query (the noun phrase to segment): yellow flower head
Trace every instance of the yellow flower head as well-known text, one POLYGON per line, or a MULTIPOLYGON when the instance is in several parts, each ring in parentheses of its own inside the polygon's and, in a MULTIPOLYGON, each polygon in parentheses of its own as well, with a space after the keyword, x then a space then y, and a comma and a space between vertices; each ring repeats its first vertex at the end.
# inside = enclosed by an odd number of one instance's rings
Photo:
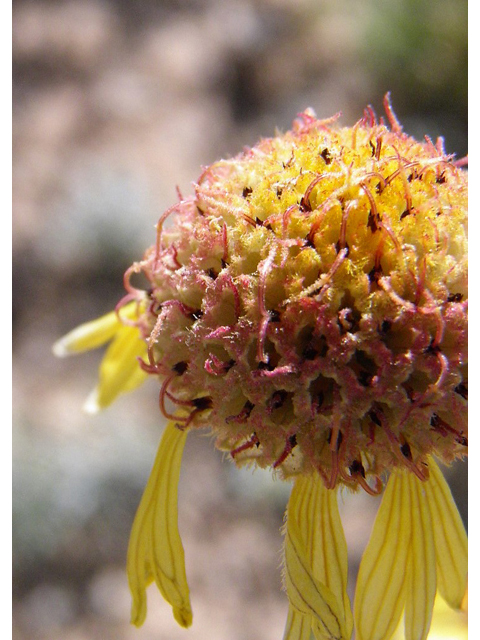
POLYGON ((419 143, 402 133, 388 106, 393 130, 375 122, 370 112, 352 128, 337 128, 304 112, 287 134, 267 139, 233 159, 210 165, 199 178, 193 198, 182 200, 167 213, 174 219, 167 230, 164 217, 159 221, 157 243, 132 270, 147 275, 150 291, 135 294, 147 303, 138 325, 148 345, 147 372, 164 377, 161 406, 167 398, 190 411, 183 426, 212 428, 219 448, 230 452, 237 463, 249 462, 279 470, 284 477, 318 471, 330 488, 339 483, 379 491, 381 474, 396 467, 407 467, 422 479, 426 477, 425 457, 432 452, 447 463, 466 450, 466 250, 467 178, 439 144, 419 143))
MULTIPOLYGON (((128 325, 119 324, 113 347, 123 336, 124 344, 106 356, 94 401, 99 409, 150 374, 161 379, 160 407, 173 422, 168 426, 133 529, 129 557, 129 575, 134 600, 133 621, 140 625, 146 614, 145 587, 153 579, 173 607, 176 619, 186 627, 192 621, 181 544, 176 525, 176 485, 185 435, 191 429, 208 427, 216 437, 216 445, 237 463, 273 468, 281 477, 295 479, 285 531, 285 585, 291 603, 285 639, 302 638, 349 638, 353 622, 346 590, 346 548, 333 489, 340 485, 378 495, 388 472, 392 474, 359 575, 354 615, 358 640, 386 640, 392 635, 404 608, 406 637, 416 640, 426 637, 437 586, 451 606, 459 606, 465 590, 466 556, 464 529, 433 455, 446 464, 467 452, 467 407, 467 173, 444 151, 442 140, 418 142, 403 133, 386 96, 385 105, 390 128, 368 108, 354 127, 339 128, 335 118, 319 121, 310 110, 300 114, 291 131, 262 141, 239 155, 206 168, 196 183, 194 195, 173 205, 158 221, 156 243, 126 273, 128 325), (133 273, 142 273, 151 284, 146 292, 129 284, 133 273)), ((99 335, 114 316, 107 316, 97 325, 87 325, 63 340, 56 351, 77 350, 78 341, 92 347, 112 336, 99 335)))

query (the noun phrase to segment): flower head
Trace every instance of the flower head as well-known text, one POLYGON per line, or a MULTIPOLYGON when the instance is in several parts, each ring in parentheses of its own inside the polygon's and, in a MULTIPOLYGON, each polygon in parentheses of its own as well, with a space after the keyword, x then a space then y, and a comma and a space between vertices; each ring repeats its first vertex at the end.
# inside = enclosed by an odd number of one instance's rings
MULTIPOLYGON (((442 140, 418 142, 403 133, 386 96, 385 106, 390 128, 369 109, 353 128, 339 128, 335 118, 318 121, 310 110, 300 115, 288 133, 264 140, 239 155, 206 168, 195 185, 195 194, 171 207, 158 221, 156 243, 126 273, 128 326, 116 327, 129 346, 104 360, 129 375, 102 378, 96 398, 109 384, 116 392, 132 388, 143 375, 161 378, 160 408, 171 420, 133 529, 129 562, 135 622, 142 623, 145 613, 144 588, 153 578, 183 625, 192 622, 181 545, 176 526, 176 485, 184 435, 191 429, 209 427, 219 449, 229 452, 235 463, 268 467, 295 482, 287 513, 285 536, 285 584, 291 605, 285 638, 307 638, 312 628, 317 638, 349 638, 353 626, 346 589, 346 548, 333 489, 340 486, 379 494, 390 472, 385 496, 360 570, 355 607, 357 638, 385 640, 393 633, 404 608, 408 639, 426 637, 437 586, 450 604, 458 607, 465 590, 465 531, 433 456, 446 463, 466 453, 467 364, 467 175, 458 162, 444 152, 442 140), (129 279, 139 272, 150 282, 147 292, 134 288, 129 279)), ((79 333, 98 337, 98 328, 88 325, 79 333)), ((77 347, 68 336, 60 350, 77 347)))

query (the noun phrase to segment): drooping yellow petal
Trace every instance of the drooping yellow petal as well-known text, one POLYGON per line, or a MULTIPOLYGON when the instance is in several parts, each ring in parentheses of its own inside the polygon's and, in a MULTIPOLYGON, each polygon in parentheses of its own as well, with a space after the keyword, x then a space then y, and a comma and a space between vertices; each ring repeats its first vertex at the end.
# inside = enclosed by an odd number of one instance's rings
POLYGON ((377 515, 369 541, 361 561, 357 581, 354 608, 354 615, 357 640, 388 640, 395 630, 405 604, 406 578, 411 533, 410 518, 411 514, 409 485, 405 478, 408 472, 398 471, 391 475, 377 515))
POLYGON ((467 537, 463 523, 447 483, 444 478, 442 473, 435 461, 430 457, 429 462, 430 478, 425 484, 426 496, 433 524, 433 533, 437 566, 437 580, 438 588, 442 596, 452 608, 460 609, 467 587, 468 560, 467 556, 468 548, 467 537))
MULTIPOLYGON (((428 640, 467 640, 468 634, 468 615, 466 611, 455 611, 437 594, 434 605, 432 620, 428 636, 428 640)), ((404 624, 399 624, 396 631, 391 640, 405 640, 404 628, 404 624)))
POLYGON ((85 410, 90 413, 94 413, 110 405, 120 393, 132 390, 144 382, 148 374, 140 368, 137 358, 146 355, 146 344, 141 338, 137 327, 120 325, 117 329, 115 337, 109 346, 102 360, 99 370, 99 381, 97 386, 85 403, 85 410))
POLYGON ((429 633, 428 640, 467 640, 468 634, 468 613, 465 611, 453 611, 448 604, 438 594, 435 602, 431 628, 429 633))
POLYGON ((290 517, 287 509, 287 519, 285 537, 285 586, 290 603, 294 609, 312 619, 312 629, 316 638, 320 640, 347 640, 343 610, 343 603, 340 603, 329 588, 314 577, 307 549, 295 517, 290 517))
POLYGON ((301 613, 289 605, 287 620, 283 637, 283 640, 310 640, 312 624, 312 616, 301 613))
POLYGON ((99 373, 99 383, 87 399, 84 408, 88 413, 95 413, 111 404, 120 393, 135 389, 146 379, 147 375, 140 367, 137 358, 145 356, 147 347, 141 336, 138 328, 134 326, 123 324, 122 320, 133 320, 138 317, 142 304, 132 301, 120 309, 118 313, 113 311, 97 319, 79 326, 54 344, 53 350, 56 355, 61 357, 78 353, 96 348, 111 340, 112 341, 101 363, 99 373))
POLYGON ((131 621, 137 626, 142 626, 146 616, 146 588, 154 579, 163 597, 172 605, 174 617, 181 626, 188 627, 193 621, 185 569, 184 551, 178 529, 178 485, 182 455, 186 439, 186 433, 178 429, 172 421, 166 426, 146 488, 136 514, 131 533, 127 558, 127 573, 133 601, 131 621))
POLYGON ((288 518, 295 518, 304 542, 313 576, 333 593, 340 606, 345 625, 346 636, 350 637, 353 624, 350 602, 347 593, 348 565, 346 542, 338 509, 337 491, 326 489, 320 476, 316 474, 308 477, 300 477, 296 479, 288 505, 288 518))
POLYGON ((409 555, 408 583, 405 606, 405 640, 425 640, 429 631, 436 591, 436 580, 435 553, 432 522, 428 505, 425 483, 412 474, 403 474, 402 481, 408 483, 410 490, 411 545, 409 555))
POLYGON ((101 346, 113 338, 119 329, 123 326, 119 318, 133 319, 137 314, 137 304, 134 302, 130 302, 119 311, 119 315, 114 311, 108 313, 92 321, 83 324, 77 327, 57 341, 53 346, 53 351, 56 356, 63 357, 94 349, 101 346))

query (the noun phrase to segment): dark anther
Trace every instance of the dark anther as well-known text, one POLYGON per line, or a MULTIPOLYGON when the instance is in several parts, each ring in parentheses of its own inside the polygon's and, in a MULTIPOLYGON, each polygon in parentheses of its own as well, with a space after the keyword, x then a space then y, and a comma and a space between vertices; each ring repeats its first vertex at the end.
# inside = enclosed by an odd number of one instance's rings
POLYGON ((447 302, 453 302, 458 303, 456 302, 461 302, 463 298, 463 294, 459 293, 454 293, 456 294, 450 294, 447 299, 447 302))
POLYGON ((414 402, 416 398, 416 394, 414 390, 410 385, 406 384, 403 385, 407 396, 410 402, 414 402))
POLYGON ((380 426, 381 426, 381 422, 377 414, 374 409, 371 409, 367 414, 368 416, 375 425, 380 426))
POLYGON ((434 344, 434 340, 432 339, 431 343, 429 345, 423 352, 432 355, 436 355, 440 352, 441 352, 440 346, 436 344, 434 344))
POLYGON ((458 431, 452 427, 437 414, 433 413, 430 420, 430 426, 444 437, 445 437, 449 434, 453 434, 456 442, 464 446, 468 446, 468 439, 464 436, 462 431, 458 431))
POLYGON ((341 245, 340 240, 336 243, 335 247, 338 254, 342 249, 346 249, 345 257, 347 257, 349 253, 349 246, 347 242, 345 242, 343 246, 341 245))
POLYGON ((180 376, 184 374, 188 367, 188 362, 184 361, 180 361, 173 366, 172 370, 178 374, 180 376))
POLYGON ((292 435, 288 437, 288 443, 292 449, 293 448, 297 445, 297 439, 296 434, 292 434, 292 435))
POLYGON ((353 461, 349 467, 350 474, 353 476, 360 474, 364 479, 365 477, 365 470, 362 463, 361 462, 357 460, 353 460, 353 461))
POLYGON ((324 358, 327 355, 329 347, 326 338, 322 335, 320 339, 321 340, 321 344, 318 352, 320 357, 324 358))
POLYGON ((246 187, 243 189, 242 196, 245 198, 247 198, 252 192, 253 191, 252 188, 248 187, 246 187))
MULTIPOLYGON (((348 332, 352 334, 357 332, 360 326, 361 314, 356 308, 350 308, 344 307, 338 315, 339 315, 337 322, 341 335, 343 335, 348 332), (344 316, 341 319, 341 313, 344 316)), ((325 353, 320 354, 323 358, 326 354, 326 350, 325 353)))
POLYGON ((376 371, 376 364, 374 360, 364 351, 356 348, 354 355, 355 359, 362 367, 368 371, 372 372, 376 371))
POLYGON ((368 274, 369 281, 372 282, 378 282, 379 279, 383 274, 382 270, 381 265, 375 266, 377 265, 375 265, 368 274))
MULTIPOLYGON (((338 451, 341 445, 343 439, 343 435, 342 431, 339 430, 338 432, 336 445, 337 451, 338 451)), ((327 437, 327 442, 330 443, 331 441, 332 435, 332 431, 331 428, 327 437)))
POLYGON ((279 198, 280 199, 282 195, 283 191, 284 190, 280 187, 277 187, 276 192, 277 198, 279 198))
POLYGON ((441 418, 437 414, 433 413, 430 420, 430 425, 432 429, 439 433, 445 438, 449 433, 452 433, 459 437, 459 433, 454 429, 446 422, 441 418))
POLYGON ((207 275, 214 280, 218 277, 218 273, 212 268, 209 268, 207 271, 207 275))
POLYGON ((313 238, 310 237, 310 233, 305 240, 304 242, 304 246, 310 247, 314 249, 315 249, 315 244, 314 246, 313 238))
POLYGON ((203 315, 203 313, 201 310, 197 310, 189 314, 189 318, 190 318, 195 321, 200 319, 203 315))
POLYGON ((162 309, 162 303, 159 302, 153 299, 149 309, 149 310, 153 315, 158 316, 160 313, 162 309))
POLYGON ((259 361, 258 368, 260 370, 264 370, 273 371, 275 368, 275 366, 269 362, 265 362, 261 361, 260 363, 259 361))
POLYGON ((436 179, 436 183, 440 184, 444 184, 446 181, 445 172, 442 172, 436 179))
POLYGON ((326 357, 328 350, 328 344, 326 339, 323 334, 317 337, 311 336, 307 344, 302 351, 301 356, 306 360, 313 360, 318 357, 326 357))
POLYGON ((261 220, 257 217, 255 219, 255 224, 258 226, 263 226, 263 221, 261 220))
POLYGON ((423 175, 422 173, 418 174, 417 170, 415 168, 410 174, 407 179, 410 184, 413 180, 422 180, 423 175))
POLYGON ((337 441, 336 445, 337 447, 337 451, 338 451, 340 447, 343 440, 343 433, 339 429, 337 437, 337 441))
POLYGON ((375 233, 378 229, 378 223, 380 220, 379 216, 373 214, 372 210, 370 210, 367 223, 367 227, 371 229, 372 233, 375 233))
POLYGON ((369 140, 369 144, 372 151, 371 155, 374 157, 376 153, 376 148, 374 144, 373 144, 371 140, 369 140))
POLYGON ((358 375, 358 380, 362 386, 367 387, 371 385, 372 380, 374 376, 366 371, 362 370, 358 375))
POLYGON ((400 219, 401 220, 403 219, 412 213, 411 210, 407 209, 401 214, 400 219))
POLYGON ((197 398, 192 401, 192 402, 194 406, 198 411, 201 411, 212 408, 212 398, 209 396, 205 396, 203 397, 197 398))
POLYGON ((252 401, 247 400, 242 410, 243 411, 246 413, 247 417, 249 416, 255 405, 251 402, 252 401))
POLYGON ((467 386, 463 383, 461 383, 455 387, 454 391, 466 400, 468 399, 468 390, 467 386))
POLYGON ((324 160, 326 164, 327 165, 331 164, 332 160, 332 157, 330 153, 328 148, 324 148, 320 155, 324 160))
POLYGON ((390 331, 392 326, 392 322, 387 320, 384 320, 381 325, 380 331, 382 334, 386 334, 390 331))
POLYGON ((268 401, 268 410, 272 411, 282 406, 286 399, 288 394, 285 390, 280 390, 275 392, 274 392, 268 401))
POLYGON ((281 321, 281 315, 279 311, 277 310, 270 310, 269 313, 271 322, 277 323, 281 321))
POLYGON ((308 346, 303 350, 302 355, 305 360, 313 360, 319 355, 317 350, 311 346, 308 346))
POLYGON ((228 423, 234 422, 235 423, 243 423, 247 421, 255 405, 247 400, 239 414, 230 416, 229 416, 224 420, 228 423))
POLYGON ((305 198, 305 196, 303 196, 300 201, 299 206, 301 211, 304 212, 311 212, 312 210, 310 203, 308 198, 305 198))
POLYGON ((412 459, 412 455, 411 450, 409 445, 406 441, 405 443, 401 445, 400 450, 403 456, 409 460, 411 461, 412 459))
POLYGON ((436 427, 440 426, 440 422, 441 422, 439 417, 437 414, 433 413, 430 420, 430 425, 434 428, 438 428, 436 427))
POLYGON ((319 391, 316 398, 317 400, 317 411, 320 410, 321 406, 323 405, 324 399, 324 393, 321 391, 319 391))
POLYGON ((354 354, 355 362, 359 365, 358 369, 358 379, 361 384, 366 387, 370 386, 374 377, 377 372, 377 366, 375 362, 368 354, 361 350, 357 349, 354 354))

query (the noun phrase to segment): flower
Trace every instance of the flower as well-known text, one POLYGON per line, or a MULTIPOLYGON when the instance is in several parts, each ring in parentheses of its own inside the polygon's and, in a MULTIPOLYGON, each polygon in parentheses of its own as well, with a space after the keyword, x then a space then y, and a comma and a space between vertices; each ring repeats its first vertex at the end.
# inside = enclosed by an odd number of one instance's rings
POLYGON ((368 108, 353 128, 338 128, 337 117, 319 121, 309 109, 300 115, 289 132, 264 140, 236 157, 213 164, 202 172, 192 197, 182 198, 159 219, 155 244, 125 274, 127 294, 115 313, 79 328, 56 345, 59 354, 92 347, 114 338, 100 368, 100 381, 90 408, 101 408, 151 374, 161 379, 160 408, 169 421, 132 529, 127 566, 133 601, 132 622, 140 626, 146 617, 146 587, 154 580, 182 627, 191 625, 192 615, 177 516, 177 486, 184 443, 189 430, 209 427, 220 450, 228 452, 236 465, 258 465, 294 482, 285 525, 284 583, 290 604, 284 640, 318 638, 349 640, 354 625, 358 640, 389 640, 404 612, 406 640, 422 640, 427 636, 437 589, 451 607, 459 608, 466 589, 466 535, 453 499, 435 459, 447 464, 467 453, 467 257, 466 252, 467 176, 460 162, 445 153, 442 140, 419 142, 404 134, 386 95, 384 104, 390 128, 368 108), (337 489, 363 490, 376 497, 388 484, 358 573, 353 617, 347 592, 347 550, 337 505, 337 489), (151 284, 147 292, 133 288, 129 278, 141 272, 151 284))

